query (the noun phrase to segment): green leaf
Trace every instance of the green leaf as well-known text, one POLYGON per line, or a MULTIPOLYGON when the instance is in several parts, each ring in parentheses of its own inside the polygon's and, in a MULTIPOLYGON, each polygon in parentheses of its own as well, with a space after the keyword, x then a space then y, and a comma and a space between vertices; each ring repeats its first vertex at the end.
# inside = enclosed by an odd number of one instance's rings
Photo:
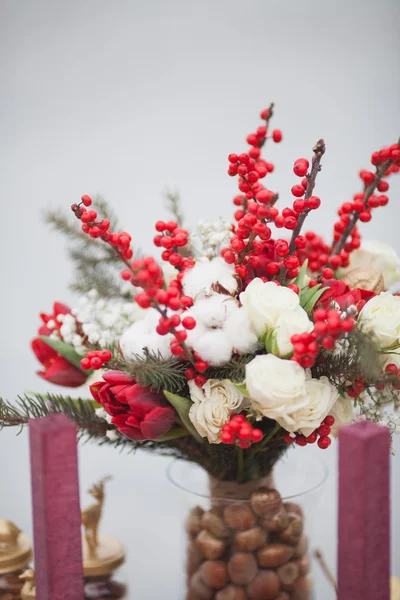
POLYGON ((318 301, 325 291, 329 289, 328 287, 323 287, 325 288, 318 289, 318 290, 307 302, 303 308, 308 312, 310 313, 313 309, 315 305, 318 301))
POLYGON ((203 443, 203 438, 199 435, 197 431, 194 427, 190 419, 189 414, 190 408, 192 405, 192 401, 189 399, 172 393, 164 389, 164 394, 166 398, 175 409, 176 410, 184 425, 191 434, 199 443, 203 443))
POLYGON ((249 397, 249 393, 246 386, 245 382, 244 382, 240 384, 234 383, 233 384, 238 390, 241 393, 246 397, 249 397))
POLYGON ((267 352, 267 353, 271 353, 277 356, 279 356, 279 349, 276 340, 276 331, 275 329, 271 329, 268 333, 265 339, 265 348, 267 352))
POLYGON ((82 358, 71 345, 67 344, 61 340, 60 340, 46 336, 39 336, 45 343, 51 347, 58 353, 65 358, 73 365, 86 374, 89 375, 94 371, 91 370, 83 370, 80 365, 80 362, 82 358))
POLYGON ((82 399, 78 398, 80 399, 71 399, 71 400, 75 405, 78 409, 79 407, 81 402, 84 402, 86 404, 90 404, 94 411, 95 410, 101 408, 103 408, 103 406, 92 399, 82 399))
POLYGON ((191 434, 184 428, 180 427, 173 427, 170 431, 164 434, 155 440, 153 441, 158 442, 164 442, 174 440, 191 434))
POLYGON ((307 258, 304 262, 294 283, 299 287, 300 291, 304 288, 304 282, 307 272, 308 264, 308 260, 307 258))
POLYGON ((307 303, 320 288, 322 284, 317 284, 317 285, 311 288, 310 287, 306 289, 300 293, 300 305, 303 309, 307 303))

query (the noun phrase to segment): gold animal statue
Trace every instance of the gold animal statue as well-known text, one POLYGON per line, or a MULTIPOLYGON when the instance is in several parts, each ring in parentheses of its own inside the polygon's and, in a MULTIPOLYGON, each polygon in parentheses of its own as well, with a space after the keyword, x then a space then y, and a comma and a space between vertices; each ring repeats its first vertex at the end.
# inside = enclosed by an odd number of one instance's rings
POLYGON ((4 552, 8 552, 12 549, 17 547, 17 541, 21 531, 15 524, 8 520, 0 520, 0 553, 4 552))
POLYGON ((97 501, 81 511, 81 518, 82 524, 85 530, 85 537, 89 551, 93 554, 95 553, 98 546, 98 528, 101 517, 105 494, 104 493, 104 486, 106 482, 113 478, 108 475, 98 483, 93 485, 88 491, 97 501))
POLYGON ((31 598, 36 600, 36 591, 35 574, 32 569, 28 569, 18 577, 25 582, 21 591, 21 596, 22 600, 27 600, 31 598))

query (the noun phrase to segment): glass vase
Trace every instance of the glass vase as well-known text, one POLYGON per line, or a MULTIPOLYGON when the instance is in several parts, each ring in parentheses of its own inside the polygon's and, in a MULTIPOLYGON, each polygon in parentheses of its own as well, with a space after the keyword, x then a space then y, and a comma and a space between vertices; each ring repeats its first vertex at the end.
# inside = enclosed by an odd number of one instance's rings
POLYGON ((180 496, 185 523, 182 533, 182 564, 181 600, 312 600, 314 596, 309 549, 312 532, 312 517, 322 487, 328 476, 327 468, 320 458, 309 454, 305 460, 299 460, 299 452, 289 451, 275 466, 270 476, 240 484, 228 481, 219 481, 211 477, 197 464, 178 460, 172 461, 167 470, 168 479, 180 496))

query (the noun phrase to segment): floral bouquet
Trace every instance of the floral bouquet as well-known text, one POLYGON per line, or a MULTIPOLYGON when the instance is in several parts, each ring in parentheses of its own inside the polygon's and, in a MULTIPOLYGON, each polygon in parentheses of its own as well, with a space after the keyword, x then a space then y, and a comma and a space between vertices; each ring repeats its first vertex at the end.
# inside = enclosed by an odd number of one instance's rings
POLYGON ((283 502, 270 477, 275 463, 290 447, 316 444, 322 449, 328 448, 339 426, 357 418, 372 419, 396 431, 400 384, 400 297, 387 290, 400 280, 400 261, 394 250, 381 243, 361 242, 359 223, 370 221, 375 210, 388 204, 389 176, 400 171, 400 147, 397 142, 372 153, 372 170, 360 170, 361 190, 339 208, 331 242, 303 228, 308 215, 321 207, 315 187, 325 151, 324 140, 317 141, 310 159, 298 157, 293 166, 292 206, 278 209, 278 193, 263 183, 271 178, 275 166, 261 155, 267 142, 281 143, 282 131, 270 128, 273 105, 261 112, 262 124, 247 137, 248 152, 228 155, 228 175, 237 178, 238 193, 234 198, 234 221, 201 222, 193 234, 184 227, 177 194, 169 194, 168 201, 175 219, 156 222, 154 242, 159 260, 133 250, 131 234, 118 230, 114 216, 101 198, 94 204, 87 194, 71 209, 80 226, 75 229, 66 218, 50 211, 46 216, 53 227, 72 238, 71 255, 78 269, 74 288, 82 296, 76 309, 55 302, 52 314, 41 314, 42 324, 31 346, 44 369, 38 374, 51 383, 71 387, 88 386, 93 400, 75 399, 54 394, 27 396, 15 403, 0 402, 0 426, 25 424, 29 418, 62 411, 77 422, 81 431, 103 443, 155 451, 200 464, 211 476, 211 510, 194 509, 189 518, 190 549, 188 570, 190 597, 226 599, 259 598, 309 598, 310 589, 302 512, 298 504, 283 502))

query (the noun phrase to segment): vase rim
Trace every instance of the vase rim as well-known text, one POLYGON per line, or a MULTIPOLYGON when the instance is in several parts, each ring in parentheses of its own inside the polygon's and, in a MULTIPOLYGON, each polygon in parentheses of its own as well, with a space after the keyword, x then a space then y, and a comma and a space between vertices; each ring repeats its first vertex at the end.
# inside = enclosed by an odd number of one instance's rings
MULTIPOLYGON (((196 463, 192 463, 181 459, 175 458, 168 463, 166 470, 166 476, 168 480, 174 487, 195 497, 208 501, 211 497, 209 493, 203 493, 192 488, 178 477, 175 472, 177 465, 184 463, 198 469, 205 474, 208 474, 201 466, 196 463)), ((325 484, 329 476, 329 470, 325 461, 318 457, 313 456, 312 461, 319 466, 320 476, 313 481, 314 482, 297 493, 284 494, 281 501, 288 502, 305 497, 315 492, 325 484)), ((213 501, 217 501, 226 502, 229 498, 222 496, 219 497, 213 494, 213 501)), ((234 503, 249 503, 251 499, 235 499, 234 503)))

